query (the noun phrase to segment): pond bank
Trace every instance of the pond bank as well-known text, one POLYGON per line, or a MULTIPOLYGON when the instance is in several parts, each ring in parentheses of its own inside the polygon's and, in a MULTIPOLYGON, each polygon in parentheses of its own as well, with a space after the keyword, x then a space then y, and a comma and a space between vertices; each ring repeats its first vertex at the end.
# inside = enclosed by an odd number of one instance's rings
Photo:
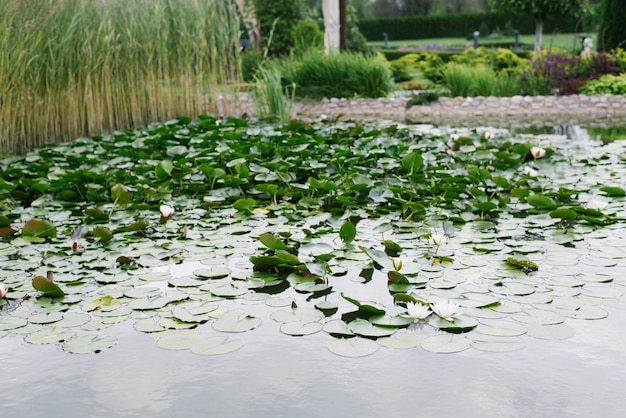
MULTIPOLYGON (((537 96, 441 98, 436 102, 426 105, 419 105, 406 108, 408 97, 396 97, 373 99, 356 99, 334 98, 313 102, 298 102, 294 104, 294 113, 303 116, 308 116, 325 114, 329 116, 340 114, 355 117, 372 117, 416 123, 425 123, 465 125, 487 124, 504 125, 533 125, 540 126, 550 124, 582 124, 596 126, 613 126, 626 124, 626 96, 600 95, 593 96, 571 95, 569 96, 537 96)), ((256 115, 256 109, 253 101, 249 95, 242 95, 239 103, 241 111, 251 115, 256 115)))

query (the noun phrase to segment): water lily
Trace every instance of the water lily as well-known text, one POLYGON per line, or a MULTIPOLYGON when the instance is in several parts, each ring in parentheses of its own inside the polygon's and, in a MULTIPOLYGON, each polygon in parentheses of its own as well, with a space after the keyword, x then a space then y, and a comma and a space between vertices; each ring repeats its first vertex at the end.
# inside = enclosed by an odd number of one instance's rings
POLYGON ((430 238, 429 237, 429 242, 436 247, 435 251, 435 255, 437 253, 441 245, 444 245, 448 240, 449 239, 447 235, 443 232, 438 231, 436 232, 432 232, 430 238))
POLYGON ((161 205, 159 208, 161 215, 164 219, 170 218, 174 214, 175 210, 173 207, 166 205, 161 205))
POLYGON ((460 137, 460 135, 458 134, 451 134, 450 137, 451 140, 455 141, 459 139, 460 137))
POLYGON ((4 284, 0 283, 0 299, 5 298, 7 294, 7 290, 4 284))
POLYGON ((544 148, 538 147, 534 146, 536 147, 532 147, 530 151, 532 156, 536 159, 542 158, 546 154, 546 150, 544 148))
POLYGON ((427 317, 432 313, 429 307, 420 303, 407 302, 406 306, 407 308, 407 315, 411 318, 416 322, 427 317))
POLYGON ((524 174, 527 176, 532 177, 536 177, 538 174, 538 172, 534 169, 528 166, 524 166, 523 169, 524 174))
POLYGON ((488 131, 487 131, 485 132, 484 132, 483 136, 485 140, 490 140, 494 138, 495 136, 492 132, 488 131))
POLYGON ((440 300, 432 305, 432 309, 435 314, 439 316, 439 317, 448 321, 454 321, 454 317, 460 313, 459 311, 460 307, 459 305, 449 300, 440 300))
POLYGON ((600 200, 594 199, 587 203, 587 208, 599 211, 601 211, 607 207, 608 206, 608 202, 600 200))

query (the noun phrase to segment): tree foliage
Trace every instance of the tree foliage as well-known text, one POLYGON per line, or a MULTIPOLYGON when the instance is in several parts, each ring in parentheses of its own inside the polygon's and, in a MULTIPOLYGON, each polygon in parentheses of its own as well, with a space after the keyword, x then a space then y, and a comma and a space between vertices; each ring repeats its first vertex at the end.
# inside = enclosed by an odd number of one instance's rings
POLYGON ((601 26, 600 31, 601 47, 606 50, 613 49, 620 47, 622 48, 626 47, 626 26, 624 23, 626 20, 626 2, 623 0, 605 0, 601 26))
POLYGON ((288 53, 294 45, 294 29, 299 21, 303 18, 303 12, 304 4, 302 0, 254 0, 254 4, 257 16, 259 20, 261 29, 261 38, 271 55, 283 55, 288 53))
POLYGON ((588 8, 589 4, 589 0, 488 0, 492 9, 497 12, 517 14, 530 14, 535 18, 536 28, 535 50, 541 50, 542 32, 543 23, 548 16, 555 15, 582 15, 588 8))

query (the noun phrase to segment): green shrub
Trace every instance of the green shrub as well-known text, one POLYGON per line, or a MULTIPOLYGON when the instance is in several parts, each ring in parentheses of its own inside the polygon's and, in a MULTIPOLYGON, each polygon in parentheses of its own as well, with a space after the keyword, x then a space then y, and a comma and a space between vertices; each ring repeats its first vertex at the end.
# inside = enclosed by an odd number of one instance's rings
POLYGON ((262 38, 262 43, 268 50, 270 55, 278 56, 288 54, 294 46, 294 29, 296 25, 302 18, 302 10, 300 2, 291 0, 254 0, 253 3, 260 23, 262 38))
MULTIPOLYGON (((535 22, 533 17, 529 15, 512 15, 492 13, 461 13, 445 15, 418 15, 361 19, 358 27, 368 40, 382 40, 382 32, 388 33, 390 40, 419 39, 454 37, 464 37, 479 29, 483 23, 488 28, 502 27, 504 22, 510 22, 513 28, 523 34, 534 34, 535 28, 535 22)), ((577 25, 577 19, 573 17, 565 17, 561 15, 547 17, 544 23, 544 33, 551 33, 557 31, 563 33, 572 33, 576 31, 577 25)), ((489 34, 487 29, 487 33, 480 32, 484 36, 489 34)))
POLYGON ((626 95, 626 72, 617 76, 611 75, 604 75, 597 79, 590 81, 580 89, 580 93, 588 95, 603 94, 626 95))
POLYGON ((283 83, 296 83, 298 96, 318 99, 326 97, 361 97, 374 98, 387 96, 394 86, 392 74, 388 64, 384 58, 380 56, 369 57, 355 53, 325 54, 319 51, 310 51, 299 60, 287 59, 281 61, 281 68, 283 76, 283 83))
POLYGON ((254 81, 257 71, 262 60, 263 56, 262 52, 255 50, 248 50, 242 53, 241 58, 242 77, 243 81, 248 82, 254 81))
POLYGON ((497 88, 498 80, 496 72, 490 67, 486 65, 477 65, 472 68, 472 82, 470 92, 475 96, 484 96, 482 97, 495 96, 497 93, 497 88))
POLYGON ((521 57, 509 49, 502 48, 496 49, 490 49, 481 47, 476 49, 467 49, 462 53, 451 57, 451 61, 472 65, 478 65, 482 64, 487 65, 496 71, 517 72, 527 70, 531 68, 531 60, 521 57))
POLYGON ((448 88, 452 97, 466 97, 471 95, 473 82, 472 78, 473 72, 470 66, 453 62, 449 62, 443 69, 442 74, 442 84, 448 88))
POLYGON ((407 100, 406 107, 407 109, 413 106, 418 105, 423 105, 438 101, 440 96, 438 92, 432 90, 428 90, 414 94, 407 100))
POLYGON ((390 68, 394 81, 397 82, 410 81, 412 78, 411 64, 408 60, 402 59, 398 59, 390 62, 390 68))
POLYGON ((450 62, 442 69, 442 84, 449 89, 451 96, 513 96, 524 92, 521 73, 505 72, 497 72, 491 67, 485 64, 474 65, 454 62, 450 62))
MULTIPOLYGON (((405 69, 406 71, 410 72, 417 70, 423 74, 429 81, 438 82, 441 80, 441 70, 444 65, 444 61, 438 54, 430 52, 422 52, 420 53, 413 53, 407 54, 397 60, 392 61, 392 65, 394 65, 405 69)), ((392 71, 395 69, 392 66, 392 71)))
POLYGON ((298 54, 302 54, 311 49, 322 49, 324 46, 324 34, 320 29, 318 24, 312 19, 307 18, 299 21, 295 26, 293 31, 294 41, 294 51, 298 54))

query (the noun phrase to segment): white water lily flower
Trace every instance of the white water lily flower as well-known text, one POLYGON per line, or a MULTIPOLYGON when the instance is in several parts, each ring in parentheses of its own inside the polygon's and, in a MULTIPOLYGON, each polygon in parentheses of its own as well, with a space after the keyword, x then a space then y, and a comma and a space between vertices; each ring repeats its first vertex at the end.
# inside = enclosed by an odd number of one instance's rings
POLYGON ((7 293, 7 290, 4 284, 0 283, 0 299, 5 298, 7 293))
POLYGON ((532 147, 530 151, 532 156, 536 159, 542 158, 546 153, 546 151, 544 148, 538 147, 534 146, 536 147, 532 147))
POLYGON ((441 300, 433 304, 432 309, 435 314, 444 319, 448 321, 454 321, 455 315, 459 314, 458 310, 459 310, 460 306, 453 302, 449 300, 441 300))
POLYGON ((484 139, 486 140, 490 140, 494 138, 495 136, 492 132, 488 131, 486 131, 483 135, 484 139))
POLYGON ((538 174, 538 172, 534 169, 528 166, 524 166, 523 169, 524 174, 530 177, 536 177, 538 174))
POLYGON ((448 236, 443 232, 432 232, 430 238, 429 237, 429 242, 437 247, 439 247, 444 244, 448 242, 448 236))
POLYGON ((595 210, 601 211, 607 207, 608 206, 608 202, 600 200, 594 199, 587 203, 587 208, 595 210))
POLYGON ((460 137, 460 135, 458 134, 451 134, 450 137, 451 140, 455 141, 459 139, 460 137))
POLYGON ((161 205, 159 208, 161 215, 164 218, 169 218, 174 214, 175 210, 173 207, 166 205, 161 205))
POLYGON ((427 317, 432 313, 427 305, 424 305, 420 303, 407 302, 406 306, 407 308, 407 315, 411 318, 416 322, 427 317))

